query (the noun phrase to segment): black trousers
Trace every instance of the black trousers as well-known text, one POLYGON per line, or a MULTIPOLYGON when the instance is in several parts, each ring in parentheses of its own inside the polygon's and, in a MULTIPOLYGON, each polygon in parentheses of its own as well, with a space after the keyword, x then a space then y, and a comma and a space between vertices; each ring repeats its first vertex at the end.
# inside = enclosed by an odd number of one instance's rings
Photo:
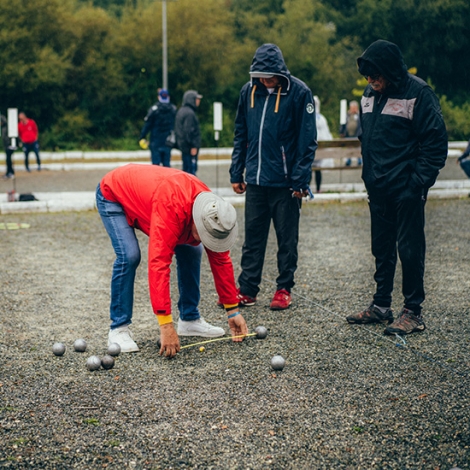
POLYGON ((14 175, 14 172, 12 160, 12 156, 14 152, 13 150, 7 147, 5 148, 6 158, 6 174, 9 175, 14 175))
POLYGON ((424 227, 425 223, 425 207, 427 192, 405 196, 385 197, 369 192, 369 204, 371 219, 371 238, 372 252, 376 262, 376 269, 374 277, 376 284, 376 292, 373 299, 375 304, 382 307, 390 307, 392 299, 393 284, 397 261, 397 248, 402 267, 402 291, 404 298, 404 307, 413 310, 418 316, 421 312, 421 305, 425 298, 424 285, 425 254, 426 248, 424 227))
POLYGON ((245 208, 245 239, 242 251, 241 267, 242 271, 238 279, 241 292, 255 298, 259 291, 271 219, 273 222, 278 244, 277 259, 277 265, 279 274, 276 280, 277 289, 286 289, 289 293, 294 284, 294 274, 297 268, 298 254, 297 248, 298 242, 301 201, 292 196, 292 190, 287 188, 281 188, 263 187, 255 185, 247 185, 245 208))

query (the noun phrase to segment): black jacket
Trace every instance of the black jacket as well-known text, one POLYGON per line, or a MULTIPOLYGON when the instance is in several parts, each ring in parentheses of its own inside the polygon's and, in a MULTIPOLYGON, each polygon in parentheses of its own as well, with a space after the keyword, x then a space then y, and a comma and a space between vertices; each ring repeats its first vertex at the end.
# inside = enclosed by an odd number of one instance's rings
POLYGON ((147 115, 144 120, 145 122, 140 135, 140 139, 143 139, 150 131, 150 142, 160 146, 164 146, 166 138, 174 128, 176 108, 173 104, 157 102, 149 109, 147 115))
POLYGON ((317 146, 315 112, 312 93, 304 83, 291 75, 285 64, 282 54, 278 47, 272 44, 265 44, 256 51, 249 73, 262 72, 280 76, 281 87, 270 94, 258 78, 252 78, 241 90, 235 124, 234 147, 230 171, 231 183, 245 182, 261 186, 280 187, 287 187, 295 190, 306 189, 311 177, 311 169, 317 146))
POLYGON ((4 149, 7 150, 7 149, 10 145, 10 139, 8 136, 8 125, 6 117, 2 115, 0 115, 1 132, 1 136, 4 149))
POLYGON ((191 148, 195 148, 199 149, 201 145, 201 133, 198 119, 195 112, 197 108, 196 101, 198 94, 195 90, 189 90, 184 93, 182 107, 177 111, 175 123, 176 146, 184 153, 190 153, 191 148))
POLYGON ((448 142, 446 129, 438 100, 432 89, 424 81, 408 72, 399 48, 395 44, 382 40, 378 40, 369 46, 357 61, 360 73, 366 75, 375 69, 390 82, 384 93, 375 92, 369 84, 362 95, 360 110, 362 130, 360 138, 362 146, 363 166, 362 178, 368 190, 378 190, 385 194, 391 194, 406 190, 414 193, 427 189, 433 185, 446 160, 448 142))

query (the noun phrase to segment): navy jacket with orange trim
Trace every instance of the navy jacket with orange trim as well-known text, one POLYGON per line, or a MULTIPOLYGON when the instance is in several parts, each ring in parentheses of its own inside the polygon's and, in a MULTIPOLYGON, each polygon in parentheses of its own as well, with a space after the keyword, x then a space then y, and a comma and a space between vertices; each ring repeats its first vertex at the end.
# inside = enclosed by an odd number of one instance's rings
POLYGON ((281 52, 278 47, 272 44, 265 44, 256 51, 249 73, 260 72, 279 76, 280 86, 270 94, 258 78, 254 78, 244 85, 240 94, 235 125, 234 147, 230 172, 230 183, 245 183, 270 187, 285 187, 297 190, 306 189, 311 178, 311 169, 317 147, 315 111, 312 93, 305 83, 291 75, 286 66, 281 52))

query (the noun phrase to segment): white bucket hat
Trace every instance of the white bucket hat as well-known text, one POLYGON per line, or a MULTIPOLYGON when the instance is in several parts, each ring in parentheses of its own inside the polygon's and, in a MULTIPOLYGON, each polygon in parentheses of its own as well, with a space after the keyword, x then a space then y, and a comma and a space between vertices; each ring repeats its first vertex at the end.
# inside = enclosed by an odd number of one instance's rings
POLYGON ((236 212, 233 206, 218 196, 211 192, 201 192, 196 198, 194 202, 192 211, 193 219, 202 243, 205 247, 215 252, 224 252, 230 250, 236 240, 238 233, 238 227, 236 217, 236 212))

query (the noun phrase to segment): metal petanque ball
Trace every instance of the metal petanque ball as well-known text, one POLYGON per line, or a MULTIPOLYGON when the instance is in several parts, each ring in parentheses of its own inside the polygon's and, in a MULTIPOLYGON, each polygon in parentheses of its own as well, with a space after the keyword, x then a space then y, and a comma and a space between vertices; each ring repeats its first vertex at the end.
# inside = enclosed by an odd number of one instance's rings
POLYGON ((276 355, 272 357, 271 362, 271 367, 275 370, 283 370, 283 369, 285 365, 285 360, 282 356, 278 355, 276 355))
POLYGON ((121 352, 121 348, 119 344, 117 343, 111 343, 108 347, 107 354, 114 357, 119 356, 119 355, 121 352))
POLYGON ((59 342, 58 342, 54 344, 52 348, 53 354, 56 356, 62 356, 65 352, 66 348, 64 344, 59 342))
POLYGON ((255 328, 256 338, 259 339, 264 339, 267 337, 268 331, 266 327, 262 326, 259 326, 255 328))
POLYGON ((92 356, 90 356, 87 360, 86 365, 89 371, 94 371, 100 369, 101 365, 101 360, 98 356, 94 355, 92 356))
POLYGON ((77 352, 85 352, 87 348, 87 344, 85 340, 83 339, 77 339, 74 343, 74 350, 77 352))
POLYGON ((110 355, 105 355, 101 360, 101 364, 104 369, 108 370, 113 368, 115 363, 115 362, 114 358, 110 355))
POLYGON ((160 349, 161 347, 161 340, 159 337, 156 342, 158 348, 160 349))

